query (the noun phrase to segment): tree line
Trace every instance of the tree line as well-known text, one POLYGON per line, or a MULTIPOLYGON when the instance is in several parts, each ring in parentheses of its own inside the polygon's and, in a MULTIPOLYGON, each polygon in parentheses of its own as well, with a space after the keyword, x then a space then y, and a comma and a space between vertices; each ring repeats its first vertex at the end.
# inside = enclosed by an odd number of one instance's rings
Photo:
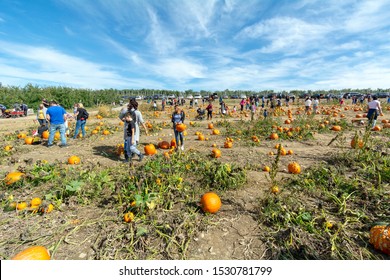
POLYGON ((298 95, 306 93, 311 95, 318 94, 323 95, 332 94, 336 95, 348 92, 357 92, 365 94, 376 92, 389 92, 390 89, 356 89, 328 90, 307 91, 303 90, 296 90, 275 92, 271 90, 256 91, 250 90, 231 90, 227 89, 219 91, 208 91, 206 90, 194 91, 190 89, 185 91, 148 89, 102 89, 98 90, 88 89, 82 89, 60 86, 51 86, 45 87, 29 84, 23 87, 11 86, 0 86, 0 104, 4 105, 8 108, 12 108, 15 103, 21 104, 22 103, 26 104, 31 108, 36 108, 41 102, 43 98, 49 100, 55 100, 65 108, 72 108, 74 104, 81 102, 86 107, 95 107, 104 104, 118 103, 125 97, 137 96, 150 97, 157 94, 162 95, 173 95, 177 96, 181 95, 186 96, 198 93, 202 95, 210 95, 216 93, 219 95, 228 95, 228 96, 245 94, 247 96, 257 95, 264 96, 271 94, 291 94, 298 95))

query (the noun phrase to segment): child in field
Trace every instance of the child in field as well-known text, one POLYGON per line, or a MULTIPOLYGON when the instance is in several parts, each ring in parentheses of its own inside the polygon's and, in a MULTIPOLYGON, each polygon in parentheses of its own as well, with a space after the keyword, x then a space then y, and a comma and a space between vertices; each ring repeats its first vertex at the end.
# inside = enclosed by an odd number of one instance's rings
POLYGON ((126 151, 125 151, 127 156, 124 162, 128 162, 129 159, 131 159, 133 154, 137 154, 139 157, 139 161, 143 161, 142 160, 144 156, 136 147, 135 130, 135 123, 130 112, 126 113, 124 118, 127 125, 126 138, 127 143, 126 147, 126 151))
POLYGON ((267 109, 265 109, 263 113, 264 119, 266 119, 268 115, 267 109))

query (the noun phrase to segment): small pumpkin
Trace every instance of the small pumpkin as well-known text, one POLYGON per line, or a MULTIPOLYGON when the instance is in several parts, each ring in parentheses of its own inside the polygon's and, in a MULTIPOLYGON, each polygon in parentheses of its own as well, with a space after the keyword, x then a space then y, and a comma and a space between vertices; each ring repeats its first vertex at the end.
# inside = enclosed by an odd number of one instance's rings
POLYGON ((288 172, 294 174, 299 174, 301 172, 301 168, 299 164, 296 162, 292 162, 288 164, 288 172))
POLYGON ((273 140, 277 140, 279 137, 277 133, 272 133, 269 138, 273 140))
POLYGON ((263 169, 264 172, 269 172, 270 171, 270 167, 268 166, 264 166, 263 169))
POLYGON ((4 147, 4 151, 10 151, 14 148, 10 145, 7 145, 4 147))
POLYGON ((213 130, 212 134, 215 135, 219 135, 220 133, 221 132, 217 129, 213 129, 213 130))
POLYGON ((17 136, 18 139, 23 139, 27 136, 26 133, 19 133, 17 136))
POLYGON ((176 129, 178 132, 182 132, 186 129, 186 125, 182 123, 181 124, 177 124, 176 127, 176 129))
POLYGON ((363 148, 364 144, 363 140, 361 139, 359 139, 358 135, 355 135, 351 141, 351 147, 354 149, 359 149, 363 148))
POLYGON ((31 207, 38 206, 42 203, 42 200, 38 197, 33 198, 30 202, 30 205, 31 207))
POLYGON ((16 209, 20 211, 23 210, 28 206, 26 202, 19 202, 21 203, 17 203, 16 208, 16 209))
POLYGON ((213 149, 212 150, 212 157, 217 158, 221 157, 221 151, 219 149, 215 148, 213 149))
POLYGON ((6 177, 5 178, 5 183, 8 185, 10 185, 20 180, 25 174, 21 172, 17 171, 12 172, 8 173, 6 177))
POLYGON ((375 131, 381 131, 382 129, 380 126, 376 125, 375 125, 372 130, 375 131))
POLYGON ((45 203, 39 208, 42 214, 43 213, 51 213, 49 212, 53 211, 54 207, 53 204, 49 203, 51 204, 47 204, 45 203))
POLYGON ((110 131, 106 130, 104 130, 103 133, 103 135, 109 135, 110 133, 110 131))
POLYGON ((129 223, 133 221, 134 220, 134 216, 133 212, 128 212, 124 214, 124 221, 127 223, 129 223))
POLYGON ((206 192, 208 193, 203 194, 201 198, 200 203, 202 210, 207 213, 214 213, 218 212, 221 206, 221 202, 220 198, 216 193, 212 192, 206 192))
POLYGON ((41 139, 49 139, 49 134, 50 136, 49 130, 48 132, 47 130, 43 132, 41 137, 43 138, 41 139))
POLYGON ((30 136, 24 138, 25 142, 25 144, 30 145, 32 145, 34 141, 34 138, 30 136))
POLYGON ((177 144, 176 146, 176 140, 174 139, 172 139, 170 144, 171 148, 176 148, 177 144))
POLYGON ((157 153, 157 151, 154 145, 153 144, 149 144, 145 146, 144 149, 146 155, 153 155, 157 153))
POLYGON ((272 185, 271 192, 271 193, 276 194, 278 194, 280 191, 278 186, 274 185, 273 187, 272 185))
POLYGON ((50 256, 49 252, 45 247, 41 246, 32 246, 20 252, 11 259, 14 260, 50 260, 50 256))
POLYGON ((336 131, 341 131, 342 130, 341 126, 337 125, 333 125, 335 126, 332 126, 331 130, 336 131))
POLYGON ((199 142, 200 141, 204 141, 205 140, 205 136, 203 134, 199 134, 198 137, 199 142))
POLYGON ((231 141, 225 141, 224 144, 224 148, 232 148, 233 144, 231 141))
POLYGON ((79 164, 80 162, 80 158, 77 156, 74 155, 68 158, 68 164, 75 165, 79 164))
POLYGON ((208 129, 213 129, 214 127, 213 123, 209 123, 208 125, 208 129))
POLYGON ((54 140, 60 140, 60 136, 61 138, 60 133, 59 131, 58 131, 56 131, 54 135, 54 140))
POLYGON ((375 249, 379 250, 386 254, 390 255, 390 225, 376 225, 370 229, 370 236, 369 243, 373 245, 375 249))

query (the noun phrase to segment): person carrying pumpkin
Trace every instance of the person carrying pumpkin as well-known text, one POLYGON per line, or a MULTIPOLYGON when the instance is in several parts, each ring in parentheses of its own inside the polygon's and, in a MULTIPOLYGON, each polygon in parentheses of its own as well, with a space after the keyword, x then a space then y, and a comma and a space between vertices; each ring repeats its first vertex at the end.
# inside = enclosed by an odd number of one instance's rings
POLYGON ((172 120, 174 133, 177 146, 176 150, 177 149, 178 149, 180 143, 180 148, 183 152, 184 150, 184 141, 183 132, 179 132, 176 127, 177 125, 185 123, 184 122, 185 118, 185 114, 183 110, 178 106, 176 105, 174 108, 174 112, 173 112, 171 120, 172 120))
POLYGON ((126 134, 126 143, 127 141, 126 149, 125 151, 127 156, 125 160, 125 162, 127 162, 132 159, 133 154, 137 154, 139 157, 139 162, 140 160, 141 162, 144 157, 144 156, 136 147, 135 130, 135 126, 136 126, 134 121, 132 118, 132 113, 128 112, 127 114, 126 112, 124 119, 127 125, 126 124, 127 129, 126 134))

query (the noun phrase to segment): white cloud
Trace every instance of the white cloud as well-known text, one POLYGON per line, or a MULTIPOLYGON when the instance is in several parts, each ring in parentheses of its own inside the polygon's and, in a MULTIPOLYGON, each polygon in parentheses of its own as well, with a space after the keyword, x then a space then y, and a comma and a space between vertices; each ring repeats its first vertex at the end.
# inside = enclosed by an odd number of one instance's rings
POLYGON ((145 87, 145 85, 158 86, 163 86, 158 82, 135 78, 128 78, 121 75, 115 70, 107 66, 87 61, 81 58, 68 55, 54 49, 46 47, 35 47, 27 45, 11 44, 0 40, 0 51, 3 55, 3 59, 0 62, 0 74, 6 82, 7 79, 14 80, 22 77, 26 81, 31 82, 31 80, 49 83, 65 84, 77 87, 96 88, 103 88, 112 87, 116 88, 131 87, 145 87))
POLYGON ((331 30, 331 26, 316 24, 311 24, 300 19, 289 17, 278 17, 263 21, 245 28, 238 36, 238 38, 249 38, 267 41, 271 42, 267 46, 261 47, 261 51, 265 53, 281 52, 288 53, 304 53, 306 49, 316 47, 319 45, 322 38, 328 34, 331 30))
POLYGON ((200 78, 205 78, 204 71, 206 70, 205 67, 199 64, 187 61, 187 60, 176 58, 166 58, 161 60, 157 61, 155 65, 151 65, 149 66, 153 72, 162 77, 168 78, 170 80, 175 80, 183 82, 187 81, 191 79, 200 78))

